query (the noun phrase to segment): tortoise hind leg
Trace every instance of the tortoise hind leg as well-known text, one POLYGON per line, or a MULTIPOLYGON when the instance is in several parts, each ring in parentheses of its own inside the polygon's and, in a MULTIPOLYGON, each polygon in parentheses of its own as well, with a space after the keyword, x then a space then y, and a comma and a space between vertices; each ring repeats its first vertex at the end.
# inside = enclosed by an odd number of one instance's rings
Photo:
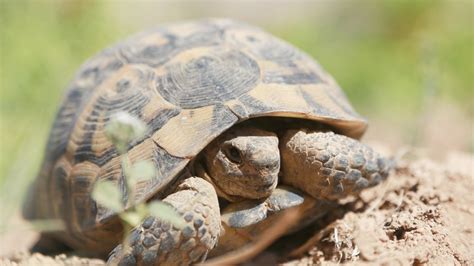
POLYGON ((175 193, 169 195, 163 201, 173 206, 184 218, 186 224, 183 229, 177 229, 159 218, 151 217, 146 218, 141 225, 133 229, 129 238, 129 243, 130 247, 126 251, 120 244, 113 250, 107 264, 118 265, 175 265, 190 264, 202 261, 206 258, 208 252, 216 245, 220 232, 220 213, 217 196, 215 191, 211 184, 200 178, 191 177, 182 182, 175 193))
POLYGON ((387 178, 391 165, 391 161, 379 155, 369 147, 352 138, 330 132, 307 132, 303 130, 289 130, 283 137, 280 143, 280 147, 282 159, 283 184, 291 185, 304 191, 314 197, 332 200, 359 193, 362 189, 376 185, 387 178))

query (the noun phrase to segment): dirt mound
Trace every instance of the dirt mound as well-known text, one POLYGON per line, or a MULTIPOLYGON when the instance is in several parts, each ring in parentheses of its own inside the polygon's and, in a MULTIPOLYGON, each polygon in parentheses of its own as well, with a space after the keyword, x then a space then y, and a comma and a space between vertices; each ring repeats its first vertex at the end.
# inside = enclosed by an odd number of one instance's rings
MULTIPOLYGON (((461 153, 450 153, 443 162, 437 162, 412 153, 399 160, 397 169, 383 185, 364 191, 358 199, 345 200, 339 208, 311 226, 299 233, 279 241, 247 265, 282 263, 288 265, 304 265, 323 264, 328 265, 349 262, 354 264, 377 265, 388 263, 420 265, 426 263, 440 265, 466 265, 474 263, 474 254, 470 249, 474 244, 474 184, 473 180, 474 166, 474 156, 461 153)), ((37 254, 21 253, 13 256, 5 256, 0 261, 0 265, 103 265, 102 260, 63 256, 50 257, 37 254)), ((23 246, 16 250, 24 250, 23 246)))
POLYGON ((342 217, 334 219, 307 242, 306 253, 301 250, 293 250, 293 255, 303 255, 303 257, 289 262, 287 264, 330 264, 350 261, 356 264, 370 264, 377 265, 396 262, 401 265, 419 265, 425 263, 440 265, 466 265, 474 262, 474 254, 471 249, 474 245, 474 229, 473 164, 474 160, 472 156, 458 153, 451 153, 444 164, 423 158, 400 161, 396 171, 383 186, 365 191, 357 201, 344 205, 342 217))

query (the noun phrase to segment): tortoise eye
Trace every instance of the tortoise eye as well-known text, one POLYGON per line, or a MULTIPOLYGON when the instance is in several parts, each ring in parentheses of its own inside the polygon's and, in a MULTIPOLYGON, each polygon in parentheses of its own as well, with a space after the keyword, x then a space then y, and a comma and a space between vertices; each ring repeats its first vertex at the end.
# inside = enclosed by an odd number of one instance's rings
POLYGON ((239 164, 243 163, 242 162, 242 157, 241 153, 239 149, 233 146, 231 146, 226 149, 225 150, 225 154, 228 158, 228 159, 234 163, 239 164))

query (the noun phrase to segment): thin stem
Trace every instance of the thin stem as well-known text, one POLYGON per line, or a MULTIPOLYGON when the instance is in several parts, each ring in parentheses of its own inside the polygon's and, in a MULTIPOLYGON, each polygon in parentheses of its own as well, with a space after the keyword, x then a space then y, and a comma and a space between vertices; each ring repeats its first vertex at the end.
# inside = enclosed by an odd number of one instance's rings
POLYGON ((124 219, 120 219, 123 227, 123 235, 124 233, 122 245, 123 249, 124 252, 130 248, 129 244, 130 232, 132 230, 132 226, 124 219))
POLYGON ((128 194, 127 201, 127 206, 132 209, 134 208, 135 193, 134 192, 135 188, 134 183, 132 179, 132 177, 130 177, 130 162, 127 154, 125 152, 122 156, 122 169, 125 179, 126 186, 127 190, 127 196, 128 194))
MULTIPOLYGON (((135 188, 133 182, 131 182, 130 171, 130 162, 127 153, 123 153, 121 156, 121 160, 123 175, 124 175, 127 193, 127 203, 124 209, 130 208, 129 211, 134 211, 135 206, 134 205, 135 188)), ((130 232, 133 228, 125 219, 121 218, 122 223, 124 232, 123 242, 122 244, 124 251, 129 249, 129 242, 130 232)))

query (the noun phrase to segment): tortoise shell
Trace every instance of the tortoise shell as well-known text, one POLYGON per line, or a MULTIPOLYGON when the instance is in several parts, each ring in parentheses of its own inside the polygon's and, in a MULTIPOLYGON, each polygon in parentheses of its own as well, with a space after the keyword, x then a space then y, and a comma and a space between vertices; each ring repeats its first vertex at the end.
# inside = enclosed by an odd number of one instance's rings
POLYGON ((26 213, 29 218, 63 218, 71 231, 95 228, 109 218, 114 217, 115 213, 95 203, 91 196, 93 185, 99 180, 112 180, 126 193, 125 183, 118 154, 111 142, 107 139, 104 128, 110 117, 116 112, 124 111, 138 117, 148 125, 147 134, 141 139, 130 144, 128 154, 131 161, 150 160, 155 164, 159 174, 153 179, 139 183, 135 201, 143 201, 156 196, 166 188, 196 155, 217 136, 237 123, 256 117, 290 117, 319 121, 332 126, 341 133, 358 139, 366 129, 366 121, 355 112, 342 91, 331 76, 326 73, 314 60, 296 48, 252 26, 229 20, 216 19, 166 25, 139 33, 99 53, 84 64, 70 84, 56 117, 48 141, 45 160, 31 195, 26 213))

